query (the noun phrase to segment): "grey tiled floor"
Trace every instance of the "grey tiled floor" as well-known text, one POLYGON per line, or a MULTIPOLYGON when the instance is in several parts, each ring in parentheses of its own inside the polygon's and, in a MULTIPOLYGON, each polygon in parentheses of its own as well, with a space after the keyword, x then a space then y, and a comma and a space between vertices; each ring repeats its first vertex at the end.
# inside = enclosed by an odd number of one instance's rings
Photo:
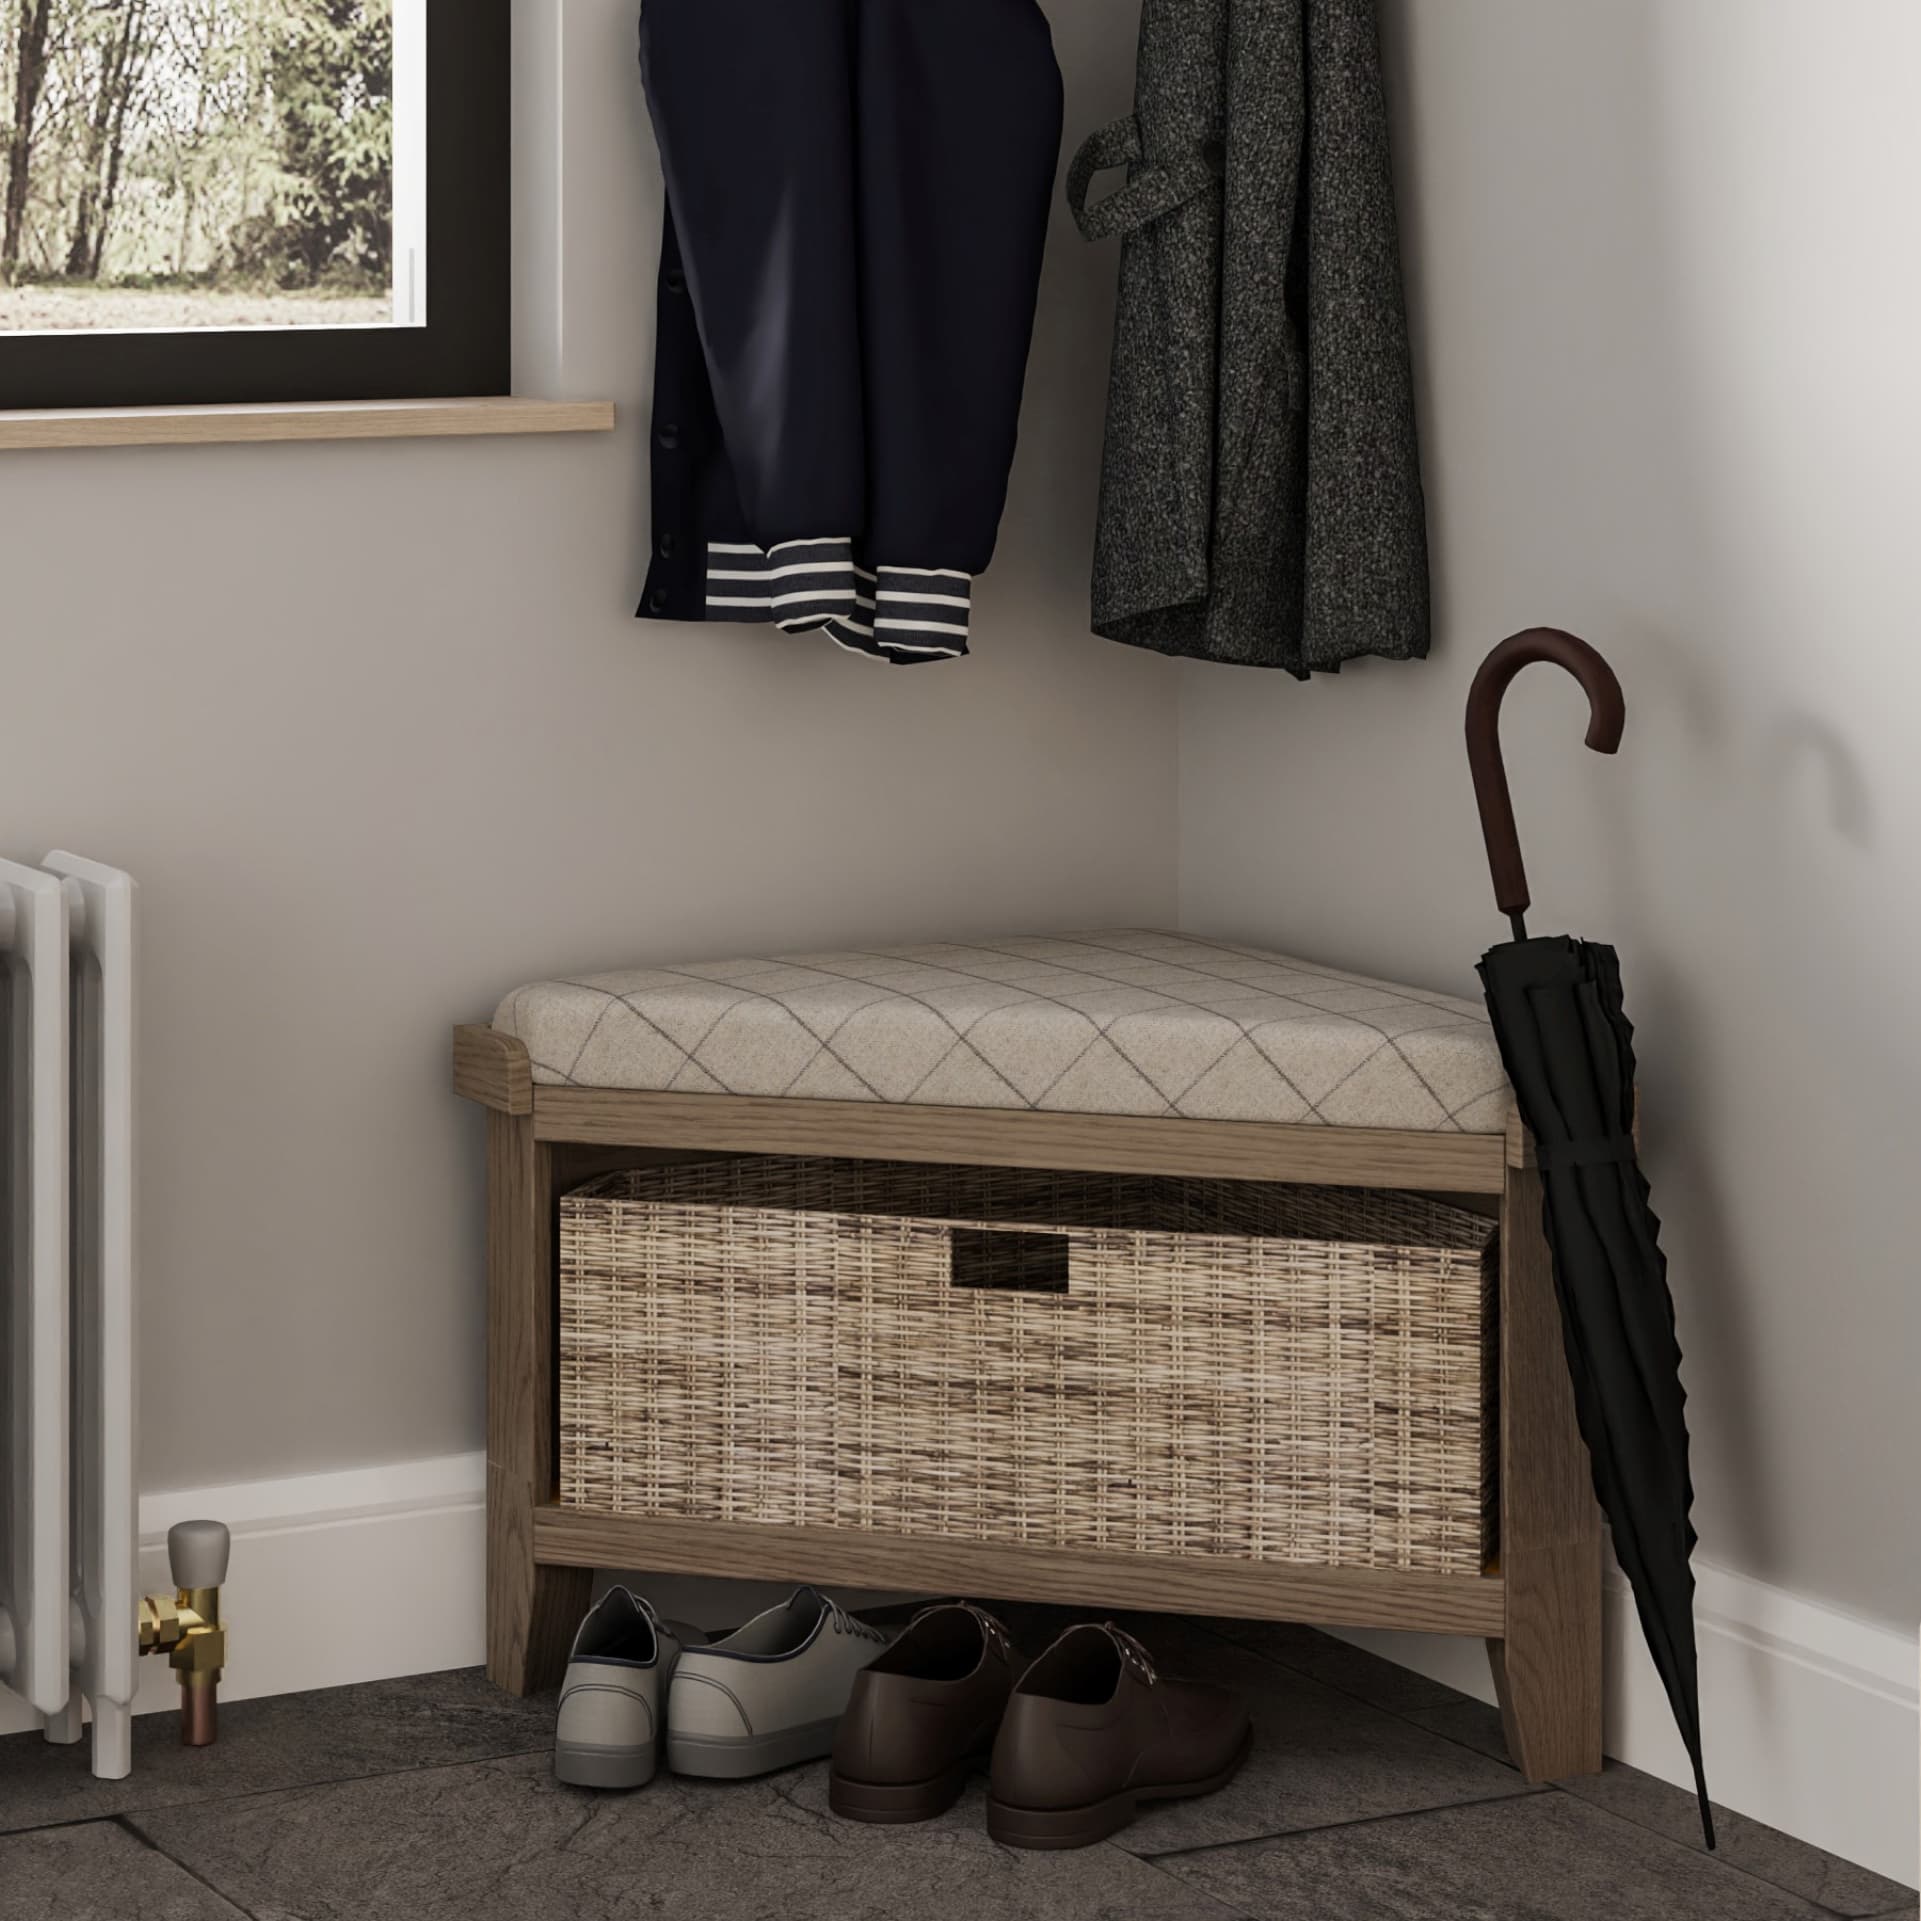
MULTIPOLYGON (((830 1816, 821 1766, 728 1787, 663 1778, 635 1796, 602 1796, 558 1787, 548 1766, 551 1702, 514 1702, 465 1672, 232 1706, 215 1750, 184 1753, 168 1717, 139 1723, 135 1775, 118 1785, 91 1781, 82 1750, 51 1750, 35 1736, 0 1741, 0 1921, 617 1921, 658 1915, 686 1921, 1262 1921, 1272 1917, 1381 1921, 1815 1921, 1825 1916, 1917 1918, 1913 1893, 1736 1816, 1723 1816, 1723 1854, 1702 1853, 1687 1796, 1624 1767, 1559 1789, 1532 1789, 1507 1765, 1497 1722, 1482 1706, 1307 1630, 1149 1619, 1130 1622, 1172 1671, 1201 1672, 1245 1691, 1258 1721, 1257 1748, 1244 1774, 1215 1798, 1161 1808, 1107 1845, 1067 1856, 1013 1853, 985 1838, 979 1785, 945 1818, 920 1828, 870 1830, 830 1816)), ((1054 1621, 1046 1610, 1007 1610, 1023 1640, 1038 1646, 1054 1621)))

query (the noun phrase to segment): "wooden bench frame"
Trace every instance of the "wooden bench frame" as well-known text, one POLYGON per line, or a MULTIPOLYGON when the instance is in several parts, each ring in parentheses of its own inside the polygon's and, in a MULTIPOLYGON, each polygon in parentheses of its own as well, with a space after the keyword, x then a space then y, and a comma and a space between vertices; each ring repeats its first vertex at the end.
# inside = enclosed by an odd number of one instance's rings
POLYGON ((1520 1124, 1486 1136, 536 1086, 524 1046, 481 1025, 455 1030, 454 1089, 488 1110, 488 1674, 520 1695, 557 1682, 597 1567, 811 1582, 1480 1636, 1488 1647, 1511 1755, 1530 1782, 1596 1771, 1601 1765, 1601 1573, 1599 1517, 1574 1413, 1542 1224, 1540 1180, 1520 1124), (557 1204, 562 1191, 616 1168, 743 1153, 794 1154, 1405 1188, 1463 1197, 1501 1220, 1499 1554, 1478 1577, 1252 1564, 955 1543, 865 1533, 590 1514, 559 1506, 557 1204))

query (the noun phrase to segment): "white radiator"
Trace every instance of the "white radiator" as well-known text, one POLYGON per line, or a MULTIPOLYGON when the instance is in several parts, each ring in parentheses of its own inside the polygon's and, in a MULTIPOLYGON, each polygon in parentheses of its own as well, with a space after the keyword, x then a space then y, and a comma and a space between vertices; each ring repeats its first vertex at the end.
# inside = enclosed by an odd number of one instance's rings
POLYGON ((92 1712, 94 1774, 113 1779, 128 1774, 139 1640, 137 1544, 134 1225, 134 882, 121 872, 56 852, 35 869, 0 860, 0 1321, 0 1679, 45 1716, 50 1740, 78 1741, 86 1705, 92 1712))

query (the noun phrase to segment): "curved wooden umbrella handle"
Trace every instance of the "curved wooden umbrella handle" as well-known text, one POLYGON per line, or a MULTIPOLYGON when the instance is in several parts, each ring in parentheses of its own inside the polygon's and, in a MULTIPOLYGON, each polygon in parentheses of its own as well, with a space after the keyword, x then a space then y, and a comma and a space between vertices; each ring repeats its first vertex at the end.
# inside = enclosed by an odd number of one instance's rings
POLYGON ((1521 669, 1537 661, 1550 661, 1564 668, 1582 684, 1590 703, 1590 722, 1585 745, 1595 751, 1612 755, 1620 747, 1625 725, 1625 699, 1615 671, 1595 648, 1568 632, 1540 627, 1513 635, 1493 649, 1477 674, 1468 699, 1466 725, 1467 750, 1474 781, 1497 903, 1513 922, 1517 938, 1526 938, 1523 917, 1531 902, 1499 735, 1500 710, 1508 688, 1521 669))

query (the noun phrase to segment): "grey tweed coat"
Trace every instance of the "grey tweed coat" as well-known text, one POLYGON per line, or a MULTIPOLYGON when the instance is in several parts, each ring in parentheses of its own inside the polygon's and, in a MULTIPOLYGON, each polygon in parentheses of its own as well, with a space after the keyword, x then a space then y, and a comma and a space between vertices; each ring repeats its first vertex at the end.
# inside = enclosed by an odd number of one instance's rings
POLYGON ((1136 114, 1090 137, 1070 171, 1068 195, 1088 239, 1125 235, 1094 587, 1093 629, 1108 638, 1170 654, 1283 668, 1303 678, 1361 656, 1424 657, 1430 640, 1426 526, 1374 0, 1144 0, 1136 114), (1129 182, 1090 207, 1094 175, 1124 164, 1129 182))

